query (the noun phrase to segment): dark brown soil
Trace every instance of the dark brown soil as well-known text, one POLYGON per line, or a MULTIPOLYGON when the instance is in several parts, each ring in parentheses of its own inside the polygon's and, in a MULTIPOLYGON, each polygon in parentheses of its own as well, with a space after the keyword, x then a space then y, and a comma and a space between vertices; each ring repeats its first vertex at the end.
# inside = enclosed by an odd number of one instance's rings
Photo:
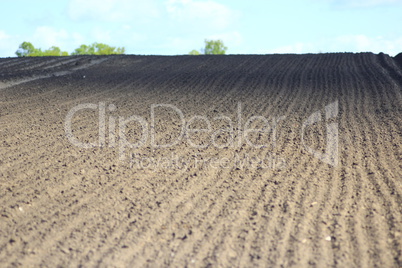
POLYGON ((345 54, 292 55, 174 56, 139 56, 18 58, 0 59, 0 267, 44 267, 165 267, 402 267, 402 68, 397 63, 400 57, 369 53, 345 54), (80 143, 99 143, 99 119, 102 113, 105 106, 105 140, 100 140, 102 146, 81 148, 69 142, 72 134, 80 143), (73 107, 91 103, 93 108, 78 111, 73 118, 71 136, 66 134, 66 122, 73 107), (211 132, 189 132, 180 139, 182 127, 202 129, 211 128, 211 132), (143 119, 144 127, 134 119, 123 128, 120 123, 134 115, 143 119), (176 140, 177 145, 158 149, 155 144, 169 144, 176 140), (142 137, 148 138, 137 148, 122 145, 139 143, 142 137), (325 159, 328 147, 333 154, 325 159), (245 129, 260 129, 247 134, 245 129))

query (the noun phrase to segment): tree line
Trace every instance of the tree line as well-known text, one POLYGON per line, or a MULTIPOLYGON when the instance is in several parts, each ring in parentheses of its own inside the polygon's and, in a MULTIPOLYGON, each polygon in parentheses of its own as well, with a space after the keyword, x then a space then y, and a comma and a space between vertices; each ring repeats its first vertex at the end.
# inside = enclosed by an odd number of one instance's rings
POLYGON ((228 49, 224 44, 222 40, 209 40, 207 39, 203 42, 205 43, 204 48, 201 49, 201 52, 197 50, 193 50, 188 53, 191 55, 199 55, 203 54, 208 55, 222 55, 226 54, 227 49, 228 49))
MULTIPOLYGON (((66 51, 62 51, 59 47, 53 46, 46 50, 42 50, 41 48, 35 48, 33 44, 29 42, 22 42, 15 54, 19 57, 27 57, 50 56, 58 56, 81 55, 114 55, 125 54, 125 47, 113 47, 106 44, 100 43, 94 43, 90 45, 86 45, 84 44, 77 48, 70 54, 66 51)), ((188 53, 191 55, 199 55, 203 54, 208 55, 222 55, 226 54, 227 48, 224 44, 222 40, 207 40, 206 38, 204 47, 200 51, 196 50, 193 50, 188 53)))
MULTIPOLYGON (((106 44, 100 43, 94 43, 90 45, 83 44, 72 52, 71 55, 112 55, 125 54, 125 47, 113 47, 106 44)), ((53 46, 47 50, 43 50, 40 48, 35 48, 33 44, 29 42, 23 42, 15 53, 19 57, 27 57, 50 56, 68 56, 70 55, 67 51, 62 51, 59 47, 53 46)))

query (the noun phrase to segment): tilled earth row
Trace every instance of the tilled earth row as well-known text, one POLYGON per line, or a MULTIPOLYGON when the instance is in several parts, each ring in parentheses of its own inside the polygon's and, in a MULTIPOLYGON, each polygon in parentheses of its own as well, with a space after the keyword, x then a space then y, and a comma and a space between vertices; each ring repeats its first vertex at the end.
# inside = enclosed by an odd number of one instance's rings
POLYGON ((0 59, 0 266, 57 266, 144 267, 148 266, 201 267, 209 266, 242 267, 402 267, 402 68, 387 54, 344 54, 189 56, 131 56, 20 58, 0 59))

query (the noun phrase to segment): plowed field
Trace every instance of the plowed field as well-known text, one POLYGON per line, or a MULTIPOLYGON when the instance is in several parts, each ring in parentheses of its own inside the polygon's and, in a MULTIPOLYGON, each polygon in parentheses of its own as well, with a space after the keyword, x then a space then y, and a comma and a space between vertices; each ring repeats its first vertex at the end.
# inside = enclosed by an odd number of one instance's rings
POLYGON ((395 59, 383 54, 361 53, 285 55, 171 56, 98 56, 0 59, 0 267, 6 267, 166 267, 402 267, 402 68, 395 59))

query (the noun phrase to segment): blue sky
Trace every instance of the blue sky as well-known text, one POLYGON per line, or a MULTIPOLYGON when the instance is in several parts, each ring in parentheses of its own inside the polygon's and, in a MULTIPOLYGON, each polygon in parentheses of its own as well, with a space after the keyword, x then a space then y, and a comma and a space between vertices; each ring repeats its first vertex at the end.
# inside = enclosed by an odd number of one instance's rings
POLYGON ((186 54, 193 49, 203 48, 204 39, 222 39, 228 47, 228 54, 308 53, 331 52, 383 52, 393 56, 402 51, 402 0, 254 0, 250 1, 226 0, 68 0, 49 1, 0 0, 0 57, 15 56, 14 52, 23 41, 30 41, 37 47, 46 49, 54 45, 66 51, 71 52, 82 44, 101 42, 114 46, 125 46, 127 54, 152 54, 169 55, 186 54))

